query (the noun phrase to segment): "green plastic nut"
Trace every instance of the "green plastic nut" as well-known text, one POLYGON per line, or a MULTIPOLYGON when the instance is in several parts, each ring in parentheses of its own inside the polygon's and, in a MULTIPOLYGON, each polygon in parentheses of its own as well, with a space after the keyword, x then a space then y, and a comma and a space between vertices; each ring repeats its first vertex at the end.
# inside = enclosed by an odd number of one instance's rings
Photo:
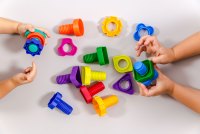
POLYGON ((144 82, 148 80, 153 78, 154 74, 154 69, 152 61, 148 60, 143 60, 145 61, 142 61, 146 66, 148 70, 148 72, 143 76, 142 76, 138 73, 137 73, 135 69, 133 71, 134 75, 134 79, 139 82, 144 82))

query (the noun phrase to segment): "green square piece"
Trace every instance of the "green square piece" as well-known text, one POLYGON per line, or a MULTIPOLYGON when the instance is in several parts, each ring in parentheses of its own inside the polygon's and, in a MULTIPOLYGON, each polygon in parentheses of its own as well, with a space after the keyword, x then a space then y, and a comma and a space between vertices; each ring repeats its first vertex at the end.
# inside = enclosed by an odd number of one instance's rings
POLYGON ((134 77, 134 79, 138 82, 144 82, 152 78, 153 78, 154 74, 154 69, 152 61, 148 60, 143 60, 145 61, 142 61, 146 66, 148 70, 149 71, 145 74, 147 75, 141 76, 140 77, 140 73, 139 75, 135 70, 136 69, 133 69, 134 77))

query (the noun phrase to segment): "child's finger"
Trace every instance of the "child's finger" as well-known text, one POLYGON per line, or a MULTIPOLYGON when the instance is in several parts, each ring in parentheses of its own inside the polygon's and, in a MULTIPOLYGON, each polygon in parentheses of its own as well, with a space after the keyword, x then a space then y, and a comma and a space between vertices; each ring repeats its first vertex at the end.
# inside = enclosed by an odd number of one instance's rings
POLYGON ((149 45, 151 42, 154 46, 155 44, 154 45, 156 38, 155 36, 154 36, 150 36, 145 40, 144 45, 149 45))
POLYGON ((147 96, 147 95, 149 91, 146 86, 141 83, 140 84, 141 89, 144 91, 145 96, 147 96))
POLYGON ((34 78, 36 74, 37 70, 36 65, 33 61, 32 63, 32 67, 30 72, 29 75, 30 78, 34 78))
POLYGON ((143 36, 138 42, 135 49, 138 50, 139 48, 140 47, 144 45, 145 40, 149 38, 151 36, 147 35, 145 36, 143 36))
POLYGON ((137 82, 138 86, 140 90, 140 94, 143 96, 147 96, 148 92, 148 90, 146 86, 141 83, 137 82))
POLYGON ((145 96, 145 93, 144 92, 141 88, 139 89, 140 93, 141 96, 145 96))
POLYGON ((25 30, 29 30, 30 32, 34 32, 35 30, 36 29, 32 26, 34 25, 28 24, 25 26, 25 30))
POLYGON ((144 43, 146 39, 150 37, 149 35, 146 35, 142 37, 141 38, 138 42, 138 45, 143 45, 143 43, 144 43))
POLYGON ((29 73, 31 71, 32 67, 29 67, 25 69, 24 72, 25 73, 29 73))
POLYGON ((136 55, 137 57, 140 56, 143 51, 146 51, 146 47, 144 46, 143 46, 138 49, 140 50, 137 50, 136 55))
POLYGON ((155 96, 159 95, 160 94, 159 91, 156 86, 152 86, 149 90, 148 94, 147 95, 148 97, 155 96))

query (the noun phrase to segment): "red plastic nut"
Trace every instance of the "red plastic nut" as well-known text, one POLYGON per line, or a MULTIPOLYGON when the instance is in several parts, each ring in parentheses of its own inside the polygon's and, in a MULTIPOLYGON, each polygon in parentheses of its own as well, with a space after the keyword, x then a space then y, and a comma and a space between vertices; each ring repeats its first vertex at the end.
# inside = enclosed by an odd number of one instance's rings
POLYGON ((34 32, 32 33, 31 33, 27 36, 27 40, 28 39, 36 38, 39 39, 42 45, 44 46, 45 44, 45 39, 40 33, 34 32))
POLYGON ((98 93, 104 89, 105 89, 105 87, 103 83, 101 82, 99 82, 95 84, 88 88, 86 86, 82 86, 80 87, 80 91, 86 102, 87 103, 91 103, 92 101, 93 96, 98 93))

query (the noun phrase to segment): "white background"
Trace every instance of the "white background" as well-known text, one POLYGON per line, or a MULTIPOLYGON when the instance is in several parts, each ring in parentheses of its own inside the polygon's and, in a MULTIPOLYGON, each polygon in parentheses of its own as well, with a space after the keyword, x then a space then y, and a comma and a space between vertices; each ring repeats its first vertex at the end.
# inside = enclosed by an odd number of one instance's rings
MULTIPOLYGON (((86 134, 105 134, 109 133, 116 134, 126 133, 145 134, 200 134, 200 116, 180 103, 166 96, 150 97, 152 98, 141 97, 136 86, 136 94, 131 96, 114 90, 111 87, 114 82, 123 75, 115 71, 111 62, 108 66, 91 65, 92 69, 99 70, 107 72, 106 89, 98 95, 102 96, 116 93, 119 97, 119 104, 114 107, 108 109, 108 114, 101 118, 96 115, 92 105, 87 105, 84 101, 78 89, 70 85, 59 85, 55 84, 55 77, 59 74, 69 73, 73 65, 83 65, 81 58, 83 54, 95 51, 96 46, 104 45, 108 48, 110 60, 113 56, 123 54, 129 55, 134 60, 145 60, 145 55, 136 59, 134 48, 136 44, 132 37, 136 24, 141 22, 151 25, 156 28, 156 33, 161 43, 168 47, 171 47, 188 36, 200 30, 200 0, 170 0, 166 1, 156 0, 125 0, 121 1, 111 0, 102 0, 98 1, 94 0, 34 0, 30 1, 26 0, 0 0, 0 16, 13 19, 43 27, 50 31, 52 38, 48 39, 48 44, 44 49, 42 55, 33 58, 29 55, 26 55, 23 46, 25 39, 17 35, 0 35, 0 80, 5 79, 21 71, 26 67, 30 65, 33 60, 36 62, 38 69, 38 75, 33 83, 19 87, 0 101, 0 134, 56 134, 70 133, 77 134, 83 133, 86 134), (63 57, 58 56, 55 50, 59 44, 60 39, 68 36, 57 34, 57 25, 64 24, 70 22, 75 18, 83 18, 85 25, 85 33, 83 37, 72 37, 74 42, 78 47, 78 51, 76 55, 71 57, 67 56, 63 57), (122 34, 118 37, 111 38, 104 36, 98 28, 100 21, 106 16, 112 15, 117 16, 123 21, 124 28, 122 34), (68 116, 57 110, 52 110, 48 109, 47 104, 53 92, 61 91, 64 100, 73 106, 74 110, 72 114, 68 116)), ((200 61, 200 57, 199 56, 168 65, 162 66, 163 71, 172 79, 180 83, 196 88, 200 88, 199 75, 200 61)))

